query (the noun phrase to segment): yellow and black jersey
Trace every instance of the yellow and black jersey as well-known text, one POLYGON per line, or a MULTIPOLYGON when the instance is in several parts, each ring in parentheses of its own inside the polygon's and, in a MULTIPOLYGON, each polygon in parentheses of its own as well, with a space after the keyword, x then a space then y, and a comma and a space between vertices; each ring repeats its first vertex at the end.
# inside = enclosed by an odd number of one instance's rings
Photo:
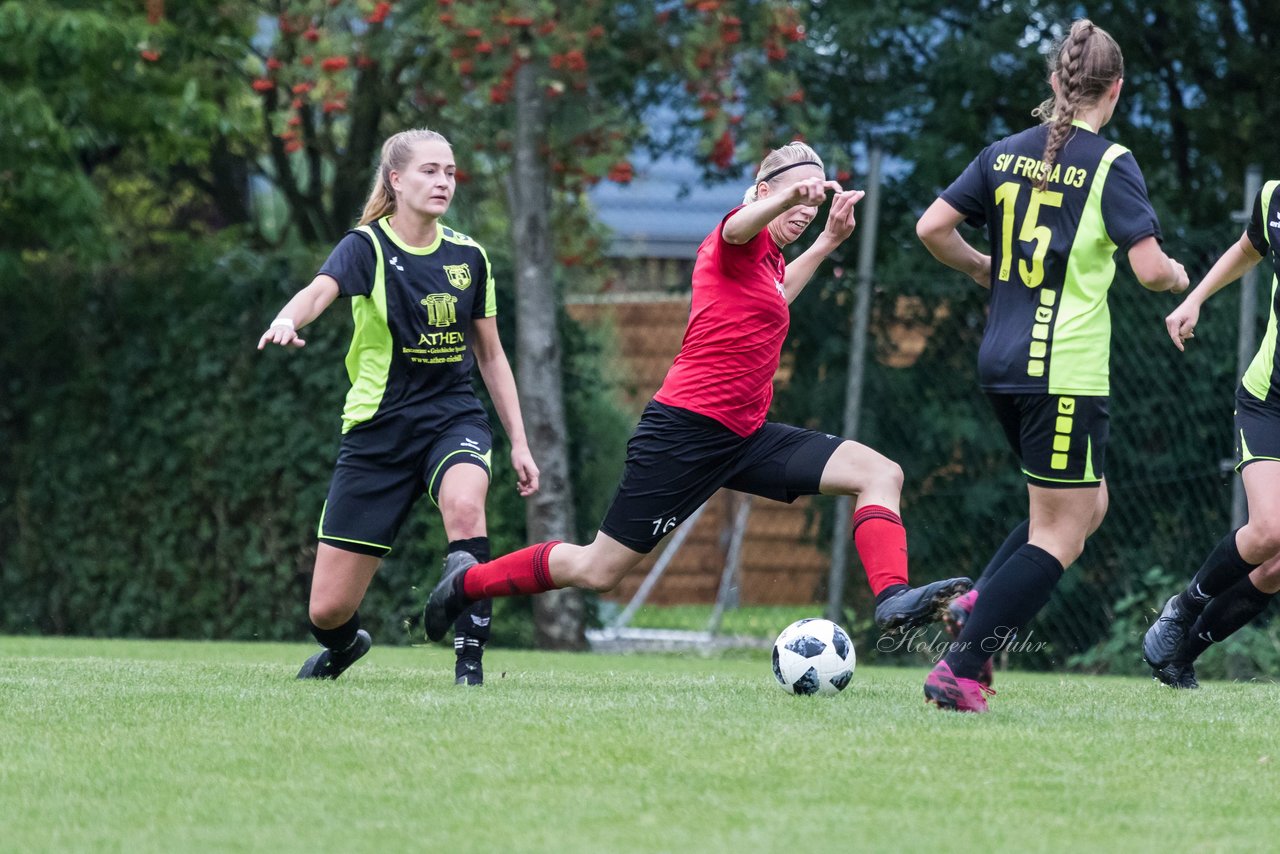
POLYGON ((457 395, 474 396, 471 377, 474 359, 471 347, 472 319, 496 316, 495 288, 486 252, 474 239, 439 224, 435 243, 422 247, 408 246, 390 229, 385 218, 349 231, 319 270, 337 280, 341 295, 350 298, 355 327, 346 363, 351 385, 343 412, 344 431, 391 411, 411 411, 457 395))
POLYGON ((1248 237, 1255 249, 1265 257, 1270 254, 1273 267, 1273 276, 1271 282, 1268 323, 1263 342, 1241 380, 1242 387, 1256 399, 1269 403, 1280 403, 1280 355, 1277 351, 1277 325, 1280 314, 1280 292, 1276 289, 1280 274, 1280 254, 1275 251, 1276 242, 1280 240, 1280 193, 1276 193, 1280 181, 1268 181, 1255 199, 1247 233, 1248 237))
POLYGON ((990 313, 979 355, 979 376, 984 389, 998 392, 1093 396, 1109 395, 1110 317, 1106 297, 1115 273, 1114 254, 1149 236, 1160 237, 1159 225, 1136 160, 1128 150, 1095 134, 1085 123, 1077 121, 1052 167, 1045 191, 1034 188, 1046 167, 1041 159, 1049 128, 1043 124, 998 141, 981 152, 941 196, 972 225, 987 228, 992 258, 990 313))

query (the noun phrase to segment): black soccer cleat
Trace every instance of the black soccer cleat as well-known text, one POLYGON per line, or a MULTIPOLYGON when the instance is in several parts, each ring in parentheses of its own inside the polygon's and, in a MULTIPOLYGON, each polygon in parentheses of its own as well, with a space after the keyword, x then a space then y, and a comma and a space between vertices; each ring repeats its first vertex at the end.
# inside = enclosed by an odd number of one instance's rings
POLYGON ((456 659, 455 672, 455 684, 462 686, 481 686, 484 682, 482 659, 470 657, 461 657, 456 659))
POLYGON ((1156 680, 1172 688, 1194 690, 1200 687, 1197 680, 1193 664, 1176 661, 1158 669, 1153 669, 1153 675, 1156 680))
POLYGON ((936 581, 917 588, 909 588, 891 596, 876 606, 874 616, 877 626, 885 633, 906 631, 937 619, 953 599, 969 590, 973 586, 970 578, 960 577, 936 581))
POLYGON ((1179 649, 1185 641, 1190 629, 1198 615, 1186 612, 1179 604, 1180 596, 1176 593, 1166 603, 1161 613, 1145 634, 1142 645, 1143 659, 1155 670, 1159 670, 1175 661, 1179 649))
POLYGON ((335 679, 370 650, 372 643, 371 638, 367 631, 362 629, 357 631, 355 640, 345 651, 338 652, 325 648, 311 657, 306 661, 297 675, 297 679, 335 679))
POLYGON ((462 590, 462 576, 465 571, 477 563, 476 558, 467 552, 457 551, 449 554, 446 559, 442 578, 432 591, 424 607, 422 616, 425 635, 430 641, 437 642, 442 640, 457 618, 471 603, 462 590))

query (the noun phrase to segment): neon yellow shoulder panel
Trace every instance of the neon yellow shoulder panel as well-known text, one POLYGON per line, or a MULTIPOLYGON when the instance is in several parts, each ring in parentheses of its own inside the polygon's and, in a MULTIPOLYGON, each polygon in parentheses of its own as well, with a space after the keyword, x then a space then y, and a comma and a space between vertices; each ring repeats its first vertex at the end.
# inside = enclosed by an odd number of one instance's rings
MULTIPOLYGON (((1274 374, 1277 339, 1277 312, 1276 308, 1277 286, 1277 277, 1273 274, 1271 283, 1269 304, 1270 308, 1266 331, 1259 349, 1242 377, 1242 384, 1249 393, 1261 400, 1266 400, 1271 389, 1271 380, 1274 374)), ((1280 215, 1280 209, 1272 214, 1272 209, 1276 190, 1280 185, 1280 181, 1270 181, 1263 185, 1261 200, 1261 209, 1263 220, 1263 231, 1267 237, 1272 255, 1276 253, 1277 247, 1270 244, 1269 230, 1267 226, 1273 215, 1280 215)))
POLYGON ((1053 355, 1049 366, 1048 393, 1057 395, 1104 396, 1109 395, 1109 365, 1111 326, 1107 295, 1115 274, 1114 254, 1117 247, 1106 231, 1102 210, 1103 189, 1113 161, 1129 151, 1123 146, 1114 143, 1106 151, 1098 164, 1067 261, 1067 267, 1053 333, 1053 355))
POLYGON ((343 433, 372 418, 379 408, 386 390, 392 357, 393 345, 391 333, 387 321, 387 308, 384 258, 380 242, 370 226, 364 225, 355 230, 365 233, 373 245, 376 265, 372 293, 367 297, 354 297, 351 301, 354 329, 351 343, 345 362, 351 386, 346 398, 343 416, 343 433))

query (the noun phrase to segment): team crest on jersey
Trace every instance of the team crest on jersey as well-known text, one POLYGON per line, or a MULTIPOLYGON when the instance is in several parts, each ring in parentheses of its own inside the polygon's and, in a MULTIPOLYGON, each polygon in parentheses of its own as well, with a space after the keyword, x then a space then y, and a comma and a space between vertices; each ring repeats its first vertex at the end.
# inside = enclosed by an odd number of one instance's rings
POLYGON ((450 285, 459 290, 465 290, 471 285, 472 281, 470 267, 466 264, 459 264, 457 265, 443 265, 443 269, 446 274, 450 285))

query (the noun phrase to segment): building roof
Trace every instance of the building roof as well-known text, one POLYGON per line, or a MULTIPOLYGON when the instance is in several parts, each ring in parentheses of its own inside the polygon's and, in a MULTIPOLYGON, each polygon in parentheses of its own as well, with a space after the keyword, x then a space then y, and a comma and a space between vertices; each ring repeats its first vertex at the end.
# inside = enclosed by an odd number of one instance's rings
POLYGON ((699 244, 726 213, 741 203, 743 193, 750 184, 752 173, 745 168, 739 179, 708 185, 703 182, 701 170, 693 160, 665 156, 655 159, 639 155, 632 159, 636 177, 627 185, 604 181, 592 189, 589 198, 600 219, 612 232, 612 240, 606 252, 609 257, 694 259, 699 244))

